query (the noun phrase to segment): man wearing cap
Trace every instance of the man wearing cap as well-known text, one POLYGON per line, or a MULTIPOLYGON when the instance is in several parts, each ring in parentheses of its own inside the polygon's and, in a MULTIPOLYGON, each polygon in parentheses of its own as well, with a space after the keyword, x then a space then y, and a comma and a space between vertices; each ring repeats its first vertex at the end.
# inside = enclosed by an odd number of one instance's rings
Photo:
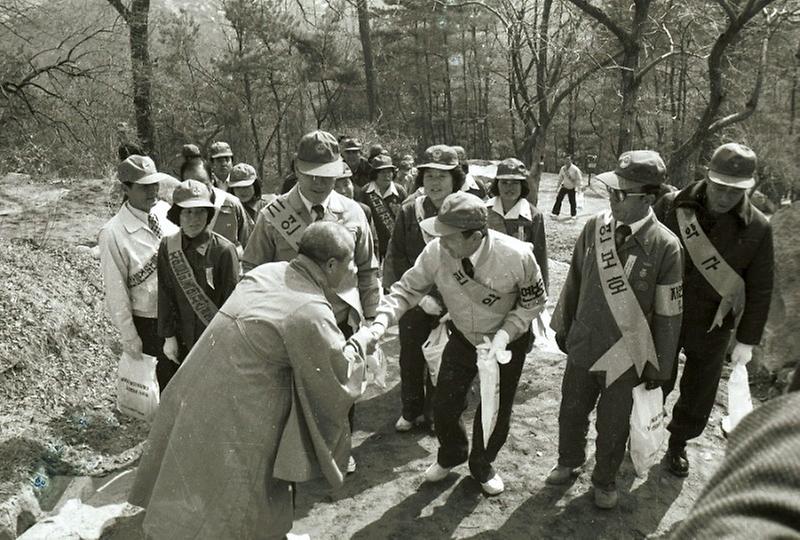
MULTIPOLYGON (((714 403, 723 363, 731 338, 736 339, 731 356, 734 362, 745 364, 751 359, 753 346, 759 344, 768 314, 773 284, 773 243, 770 222, 749 201, 746 191, 755 185, 756 155, 749 147, 729 142, 717 148, 711 159, 705 179, 676 192, 666 194, 654 208, 659 219, 680 238, 686 254, 684 275, 686 307, 679 345, 684 351, 686 359, 680 383, 680 396, 674 407, 668 429, 671 433, 667 455, 667 470, 678 476, 687 476, 689 467, 685 444, 703 432, 714 403)), ((677 376, 677 361, 665 389, 665 395, 674 388, 677 376)))
POLYGON ((393 181, 396 169, 389 154, 379 154, 372 159, 370 163, 371 168, 370 175, 371 180, 362 190, 359 201, 369 206, 372 214, 375 218, 375 223, 378 239, 378 255, 381 262, 385 257, 387 248, 394 226, 395 220, 401 205, 408 195, 404 189, 393 181))
POLYGON ((569 198, 571 218, 575 220, 577 212, 576 189, 581 189, 582 179, 582 175, 580 170, 572 161, 572 156, 568 155, 564 157, 564 165, 560 168, 558 177, 559 187, 555 202, 551 214, 552 217, 559 217, 562 203, 565 196, 569 198))
POLYGON ((414 190, 414 185, 416 178, 417 171, 414 165, 414 160, 412 156, 407 154, 408 155, 403 155, 398 164, 398 169, 395 181, 405 189, 406 193, 411 194, 414 190))
POLYGON ((461 188, 461 190, 472 194, 482 199, 486 199, 487 195, 487 191, 482 181, 476 178, 469 173, 469 165, 467 162, 467 155, 463 146, 456 145, 452 146, 458 155, 459 165, 462 169, 465 175, 465 181, 461 188))
POLYGON ((215 187, 223 191, 228 191, 228 185, 230 178, 230 174, 233 167, 233 154, 228 142, 218 141, 211 144, 209 155, 210 155, 212 174, 212 179, 215 187))
POLYGON ((583 464, 590 413, 597 406, 596 464, 592 476, 595 506, 605 509, 614 508, 618 500, 615 478, 624 456, 629 430, 633 388, 643 382, 648 390, 656 388, 670 377, 676 352, 682 312, 681 291, 682 258, 680 243, 673 233, 657 220, 651 208, 665 175, 665 166, 659 154, 653 151, 631 151, 621 154, 616 170, 595 177, 607 187, 610 199, 610 211, 603 211, 587 221, 575 245, 568 274, 551 321, 559 347, 567 354, 559 416, 558 462, 546 479, 549 484, 566 484, 583 464))
POLYGON ((363 188, 370 180, 370 168, 369 161, 360 154, 362 146, 358 139, 350 137, 344 137, 340 142, 342 157, 352 171, 352 181, 357 188, 363 188))
POLYGON ((98 241, 101 265, 104 281, 106 302, 112 322, 120 333, 123 351, 135 359, 141 359, 142 353, 157 357, 156 375, 160 382, 173 367, 162 351, 163 341, 158 335, 157 315, 158 310, 157 253, 162 236, 176 233, 178 228, 165 217, 170 205, 157 199, 159 183, 167 175, 157 172, 155 165, 149 157, 132 154, 118 165, 118 179, 127 198, 116 215, 101 228, 98 241))
POLYGON ((255 168, 246 163, 239 163, 233 167, 230 174, 228 187, 231 193, 239 199, 246 213, 249 229, 252 230, 258 214, 263 207, 274 199, 275 195, 262 196, 262 190, 261 183, 258 179, 255 168))
POLYGON ((497 495, 504 490, 503 481, 492 465, 508 434, 514 397, 531 337, 531 320, 544 309, 546 294, 540 271, 529 245, 514 238, 487 228, 487 209, 482 199, 468 193, 456 192, 445 198, 437 216, 423 220, 420 225, 424 233, 433 237, 408 271, 392 286, 390 294, 382 299, 375 322, 370 327, 375 339, 379 339, 387 327, 420 302, 436 286, 452 319, 448 324, 451 334, 443 353, 433 404, 435 430, 440 445, 436 461, 425 472, 426 481, 444 480, 451 468, 468 460, 471 473, 488 495, 497 495), (480 403, 473 423, 472 450, 468 453, 468 438, 461 420, 470 386, 477 372, 477 346, 489 341, 488 358, 500 361, 498 354, 510 350, 511 360, 499 366, 499 402, 495 426, 485 447, 480 403))
MULTIPOLYGON (((174 372, 199 338, 214 316, 230 295, 238 282, 239 262, 235 246, 219 234, 209 231, 207 227, 214 214, 209 191, 205 185, 195 180, 188 180, 179 184, 173 194, 173 205, 167 213, 167 218, 180 227, 180 231, 162 239, 158 254, 158 335, 165 339, 163 350, 165 355, 174 362, 174 372)), ((164 381, 158 380, 163 389, 173 374, 165 373, 164 381)))

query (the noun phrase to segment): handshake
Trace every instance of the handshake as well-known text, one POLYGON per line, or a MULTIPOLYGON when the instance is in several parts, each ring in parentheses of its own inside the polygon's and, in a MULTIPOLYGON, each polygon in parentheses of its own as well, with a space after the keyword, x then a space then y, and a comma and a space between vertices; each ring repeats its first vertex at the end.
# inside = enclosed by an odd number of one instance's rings
POLYGON ((382 318, 378 318, 371 323, 371 324, 363 326, 353 335, 351 339, 358 342, 362 347, 366 354, 370 354, 374 353, 380 340, 383 336, 386 330, 387 322, 382 318))

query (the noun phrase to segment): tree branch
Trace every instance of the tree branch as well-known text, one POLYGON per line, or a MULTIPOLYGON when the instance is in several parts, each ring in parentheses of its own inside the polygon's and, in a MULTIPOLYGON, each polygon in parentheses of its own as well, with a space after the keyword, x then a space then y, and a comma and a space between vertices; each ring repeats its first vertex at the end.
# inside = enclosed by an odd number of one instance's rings
POLYGON ((591 4, 586 0, 567 0, 571 3, 591 17, 595 19, 613 33, 626 48, 637 45, 633 41, 632 36, 621 27, 614 22, 606 13, 599 8, 591 4))
POLYGON ((127 24, 130 24, 131 13, 130 9, 123 4, 121 0, 107 0, 110 5, 115 9, 127 24))

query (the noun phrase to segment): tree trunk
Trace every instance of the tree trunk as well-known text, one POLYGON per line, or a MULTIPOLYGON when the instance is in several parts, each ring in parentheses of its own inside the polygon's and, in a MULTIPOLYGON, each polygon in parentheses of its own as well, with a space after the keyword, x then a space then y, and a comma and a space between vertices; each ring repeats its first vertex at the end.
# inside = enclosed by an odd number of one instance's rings
POLYGON ((133 88, 134 94, 133 98, 137 127, 137 132, 144 151, 151 155, 156 146, 155 126, 152 117, 151 87, 152 67, 149 56, 148 39, 148 17, 150 0, 133 0, 130 10, 129 26, 133 88))
POLYGON ((377 82, 375 71, 370 29, 368 4, 367 0, 358 0, 357 4, 357 8, 359 28, 359 34, 363 52, 367 97, 369 120, 373 121, 377 118, 378 110, 377 82))

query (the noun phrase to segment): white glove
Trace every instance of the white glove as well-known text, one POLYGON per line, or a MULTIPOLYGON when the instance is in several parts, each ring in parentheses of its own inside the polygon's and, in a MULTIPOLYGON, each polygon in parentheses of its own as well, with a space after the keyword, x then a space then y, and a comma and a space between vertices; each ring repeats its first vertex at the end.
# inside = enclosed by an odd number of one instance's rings
POLYGON ((177 364, 178 360, 179 350, 177 340, 175 336, 166 338, 162 349, 166 357, 173 362, 177 364))
POLYGON ((429 295, 424 295, 417 305, 427 314, 433 316, 440 316, 443 311, 442 307, 436 299, 429 295))
POLYGON ((745 365, 752 359, 753 349, 753 345, 743 344, 737 341, 735 345, 731 354, 732 362, 736 365, 738 364, 745 365))
POLYGON ((372 329, 375 327, 381 325, 373 325, 369 327, 365 326, 360 327, 350 339, 359 343, 365 348, 364 354, 370 354, 375 350, 378 340, 378 339, 372 329))
POLYGON ((142 360, 142 343, 141 339, 137 336, 129 340, 123 340, 122 343, 123 351, 135 360, 142 360))
POLYGON ((497 362, 501 364, 505 364, 509 362, 511 358, 511 352, 506 350, 510 340, 510 337, 506 331, 501 329, 497 331, 491 342, 490 348, 488 353, 488 357, 494 357, 497 362))

